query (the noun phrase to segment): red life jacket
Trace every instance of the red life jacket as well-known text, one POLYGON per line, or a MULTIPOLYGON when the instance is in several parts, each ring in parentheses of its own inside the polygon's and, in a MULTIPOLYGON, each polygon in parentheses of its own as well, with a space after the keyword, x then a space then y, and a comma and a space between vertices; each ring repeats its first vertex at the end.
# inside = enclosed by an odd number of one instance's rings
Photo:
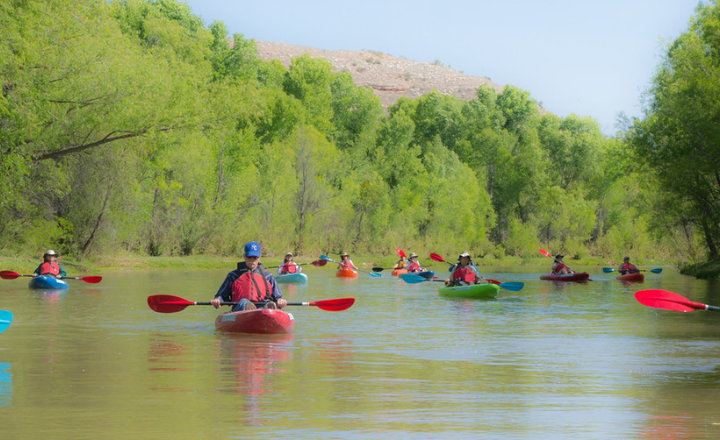
POLYGON ((621 265, 619 270, 622 271, 636 271, 638 270, 633 264, 629 263, 623 263, 625 264, 621 265))
POLYGON ((60 269, 58 264, 53 262, 45 262, 40 266, 40 270, 39 274, 42 275, 46 275, 46 274, 58 276, 60 272, 60 269))
POLYGON ((553 270, 554 275, 555 274, 559 274, 564 269, 570 272, 569 268, 563 263, 558 263, 553 270))
POLYGON ((353 266, 352 262, 348 259, 340 262, 339 265, 344 269, 352 269, 353 267, 353 266))
POLYGON ((409 268, 408 267, 408 272, 420 272, 421 270, 421 268, 418 262, 414 261, 412 263, 411 261, 409 268))
POLYGON ((471 266, 462 267, 464 266, 460 266, 453 272, 453 280, 459 280, 464 281, 470 283, 475 283, 476 279, 476 275, 471 266))
POLYGON ((282 270, 282 274, 292 273, 296 273, 297 271, 297 267, 295 263, 293 262, 288 262, 283 264, 281 268, 282 270))
POLYGON ((231 287, 233 302, 238 302, 242 299, 247 299, 256 302, 262 301, 271 296, 272 292, 272 288, 263 275, 247 271, 234 281, 231 287))

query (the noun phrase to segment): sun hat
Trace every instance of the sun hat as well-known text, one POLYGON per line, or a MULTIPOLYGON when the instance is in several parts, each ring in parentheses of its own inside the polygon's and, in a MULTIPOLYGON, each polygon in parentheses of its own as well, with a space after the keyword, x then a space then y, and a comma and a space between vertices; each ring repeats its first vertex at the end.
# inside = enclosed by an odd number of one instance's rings
POLYGON ((348 253, 344 252, 343 251, 340 255, 341 257, 344 256, 349 256, 348 253))
POLYGON ((561 254, 557 254, 555 257, 557 259, 562 258, 565 256, 561 254))
POLYGON ((43 256, 47 256, 48 255, 53 256, 57 256, 58 254, 53 250, 47 250, 44 254, 43 256))
POLYGON ((471 256, 468 252, 464 252, 459 255, 459 259, 463 257, 466 257, 471 258, 471 256))
POLYGON ((290 252, 289 252, 284 256, 292 256, 294 255, 290 252))

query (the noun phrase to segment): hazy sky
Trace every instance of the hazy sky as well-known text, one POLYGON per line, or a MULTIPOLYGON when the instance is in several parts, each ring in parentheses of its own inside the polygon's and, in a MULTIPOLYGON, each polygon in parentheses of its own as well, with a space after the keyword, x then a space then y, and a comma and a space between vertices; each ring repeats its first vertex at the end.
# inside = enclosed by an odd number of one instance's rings
POLYGON ((373 50, 422 62, 438 61, 466 74, 486 77, 501 85, 513 85, 527 91, 548 110, 562 117, 574 114, 594 117, 605 134, 615 134, 617 115, 622 112, 629 116, 641 116, 641 95, 648 87, 667 45, 687 28, 699 2, 695 0, 513 0, 376 1, 308 0, 188 0, 187 5, 208 24, 218 19, 223 21, 231 34, 241 33, 247 38, 307 46, 328 50, 373 50))

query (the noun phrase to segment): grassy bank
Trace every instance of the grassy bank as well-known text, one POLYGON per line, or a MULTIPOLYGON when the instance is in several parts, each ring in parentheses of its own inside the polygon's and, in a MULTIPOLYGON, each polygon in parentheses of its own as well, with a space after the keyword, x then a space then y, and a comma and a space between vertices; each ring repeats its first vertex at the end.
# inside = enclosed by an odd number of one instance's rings
POLYGON ((702 279, 720 278, 720 260, 712 261, 690 265, 683 267, 680 271, 680 273, 702 279))
MULTIPOLYGON (((242 256, 216 256, 208 255, 151 257, 143 255, 128 255, 109 255, 78 259, 68 256, 61 256, 60 261, 68 275, 98 273, 105 271, 126 270, 197 269, 233 269, 242 256)), ((539 255, 535 257, 526 258, 509 256, 498 258, 491 256, 473 259, 476 266, 545 266, 549 268, 553 259, 539 255)), ((11 270, 22 273, 30 273, 41 263, 41 257, 11 256, 6 257, 0 256, 0 270, 11 270)), ((372 255, 354 255, 350 257, 356 265, 362 269, 370 271, 373 266, 392 267, 399 258, 395 255, 382 256, 372 255)), ((577 260, 566 258, 566 262, 570 267, 579 266, 617 267, 621 262, 600 258, 589 257, 577 260)), ((674 263, 655 260, 632 261, 639 266, 650 266, 673 265, 674 263)), ((420 258, 422 266, 430 266, 434 270, 444 268, 445 264, 432 261, 428 256, 420 258)), ((280 265, 283 256, 271 256, 262 258, 263 265, 270 266, 280 265)), ((296 258, 297 263, 310 263, 320 257, 307 255, 296 258)), ((450 262, 455 262, 458 257, 449 255, 444 257, 450 262)), ((341 259, 336 255, 329 255, 335 262, 341 259)), ((720 262, 716 262, 715 270, 720 272, 720 262)), ((327 267, 333 267, 333 263, 328 263, 327 267)))

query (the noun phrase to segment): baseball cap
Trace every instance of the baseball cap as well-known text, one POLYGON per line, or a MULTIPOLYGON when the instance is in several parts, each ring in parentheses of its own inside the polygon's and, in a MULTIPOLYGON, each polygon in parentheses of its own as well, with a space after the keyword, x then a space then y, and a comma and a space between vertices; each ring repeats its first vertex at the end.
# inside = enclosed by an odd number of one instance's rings
POLYGON ((249 257, 260 257, 261 255, 261 248, 259 244, 259 243, 253 241, 246 244, 244 250, 244 254, 249 257))

